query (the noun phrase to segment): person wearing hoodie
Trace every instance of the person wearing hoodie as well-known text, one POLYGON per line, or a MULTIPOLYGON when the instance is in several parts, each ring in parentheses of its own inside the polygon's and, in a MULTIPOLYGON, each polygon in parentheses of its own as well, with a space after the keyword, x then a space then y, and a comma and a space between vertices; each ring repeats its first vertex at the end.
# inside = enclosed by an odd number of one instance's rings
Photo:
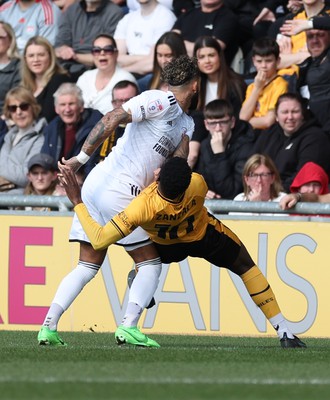
POLYGON ((255 134, 251 126, 248 122, 235 119, 233 107, 227 100, 221 99, 216 99, 207 104, 204 111, 204 120, 205 126, 210 134, 201 143, 199 158, 195 170, 203 176, 209 188, 206 198, 209 199, 221 198, 226 199, 232 199, 243 190, 242 179, 242 173, 245 162, 252 153, 255 138, 255 134))
POLYGON ((329 176, 330 170, 330 139, 318 124, 316 120, 308 114, 304 101, 298 94, 291 93, 287 93, 280 96, 277 102, 275 110, 276 118, 277 122, 259 136, 254 147, 254 153, 268 154, 273 160, 276 166, 279 171, 284 190, 288 193, 294 178, 303 165, 310 161, 316 163, 322 167, 329 176))
POLYGON ((327 174, 322 167, 317 164, 313 162, 307 162, 299 171, 293 181, 290 187, 291 193, 314 193, 322 195, 329 193, 329 179, 327 174))
POLYGON ((39 153, 44 141, 43 129, 47 124, 46 118, 39 118, 41 108, 32 93, 27 89, 23 87, 15 87, 7 93, 4 104, 4 114, 6 118, 11 120, 14 124, 4 136, 3 143, 0 150, 0 192, 15 194, 23 193, 24 189, 28 182, 27 174, 28 170, 28 160, 35 154, 39 153))

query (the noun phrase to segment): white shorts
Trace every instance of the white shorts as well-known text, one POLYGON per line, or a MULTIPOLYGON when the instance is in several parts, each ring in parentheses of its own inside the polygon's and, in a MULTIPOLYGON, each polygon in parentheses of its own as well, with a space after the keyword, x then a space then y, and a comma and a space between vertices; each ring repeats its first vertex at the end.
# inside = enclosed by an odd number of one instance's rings
MULTIPOLYGON (((113 177, 104 172, 104 170, 99 163, 88 175, 82 187, 82 199, 86 206, 90 214, 100 225, 104 225, 115 215, 123 210, 139 192, 140 190, 134 182, 128 183, 113 177)), ((116 243, 123 245, 128 250, 132 250, 135 248, 141 247, 147 244, 152 243, 147 233, 142 228, 138 227, 131 234, 116 243)), ((82 227, 76 214, 74 216, 69 238, 70 241, 79 241, 90 242, 82 227)))

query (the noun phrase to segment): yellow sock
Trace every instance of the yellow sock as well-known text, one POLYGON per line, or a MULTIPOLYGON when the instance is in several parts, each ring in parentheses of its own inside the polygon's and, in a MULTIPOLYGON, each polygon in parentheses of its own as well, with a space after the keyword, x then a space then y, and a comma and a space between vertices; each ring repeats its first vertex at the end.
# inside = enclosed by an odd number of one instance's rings
POLYGON ((281 312, 280 311, 277 301, 273 292, 267 280, 260 270, 257 266, 253 266, 250 270, 243 274, 241 277, 252 299, 255 303, 261 310, 264 314, 268 320, 281 312))

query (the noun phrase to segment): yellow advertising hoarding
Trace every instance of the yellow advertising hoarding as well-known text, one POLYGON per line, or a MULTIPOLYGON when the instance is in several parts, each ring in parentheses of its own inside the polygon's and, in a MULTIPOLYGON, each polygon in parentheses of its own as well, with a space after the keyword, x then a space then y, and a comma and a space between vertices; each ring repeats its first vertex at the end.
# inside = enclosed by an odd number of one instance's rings
MULTIPOLYGON (((283 313, 288 320, 292 331, 301 336, 330 337, 330 327, 328 306, 330 273, 329 266, 330 224, 321 222, 279 221, 236 221, 226 220, 226 224, 238 234, 271 284, 283 313)), ((71 222, 71 216, 44 216, 0 215, 0 274, 0 330, 38 330, 61 280, 76 265, 78 258, 78 245, 67 241, 71 222)), ((145 313, 141 320, 141 328, 147 333, 254 335, 274 334, 273 329, 249 297, 240 279, 225 269, 218 269, 202 259, 190 258, 182 262, 164 265, 156 295, 157 305, 145 313)), ((130 258, 120 246, 111 246, 101 272, 85 288, 60 321, 59 331, 106 331, 113 332, 121 320, 128 296, 126 277, 133 264, 130 258)))

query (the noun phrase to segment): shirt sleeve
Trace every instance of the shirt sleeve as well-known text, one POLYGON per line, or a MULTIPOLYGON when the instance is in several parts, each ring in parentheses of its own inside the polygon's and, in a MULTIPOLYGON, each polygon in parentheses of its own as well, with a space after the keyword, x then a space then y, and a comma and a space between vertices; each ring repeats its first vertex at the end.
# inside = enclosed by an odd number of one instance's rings
POLYGON ((80 203, 74 207, 74 211, 75 211, 84 230, 90 240, 92 245, 95 250, 100 250, 105 249, 116 242, 129 234, 131 230, 123 224, 118 225, 116 222, 116 216, 111 220, 104 226, 102 226, 95 221, 90 215, 84 203, 80 203))

